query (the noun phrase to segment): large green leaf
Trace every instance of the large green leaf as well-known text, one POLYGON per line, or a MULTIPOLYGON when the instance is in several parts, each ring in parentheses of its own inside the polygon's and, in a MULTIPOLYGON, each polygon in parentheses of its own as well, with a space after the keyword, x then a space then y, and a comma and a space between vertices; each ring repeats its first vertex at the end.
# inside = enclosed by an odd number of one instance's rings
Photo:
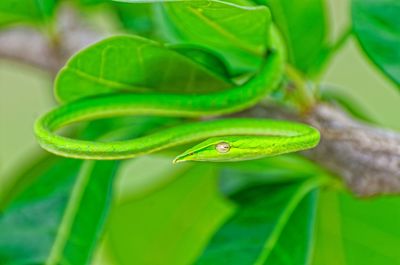
POLYGON ((378 1, 370 0, 352 0, 352 11, 353 29, 361 45, 368 56, 382 71, 389 78, 400 88, 400 15, 400 2, 396 0, 382 0, 378 1))
POLYGON ((186 42, 198 44, 209 48, 221 54, 231 65, 233 73, 251 71, 258 67, 265 50, 268 44, 268 34, 270 23, 270 14, 267 8, 233 4, 221 1, 182 1, 184 2, 163 3, 163 10, 167 21, 176 34, 175 38, 177 42, 186 42))
POLYGON ((253 264, 291 264, 295 265, 308 264, 313 240, 313 233, 314 213, 316 205, 315 189, 320 183, 314 179, 288 184, 276 184, 258 185, 239 191, 230 198, 240 205, 235 214, 215 235, 196 263, 208 265, 219 264, 236 264, 240 265, 253 264))
POLYGON ((295 209, 281 233, 281 234, 269 256, 264 264, 276 264, 307 265, 311 263, 313 248, 315 247, 314 242, 315 232, 315 219, 318 201, 319 190, 314 190, 307 194, 295 209))
POLYGON ((313 264, 318 265, 322 264, 327 265, 353 265, 366 264, 370 265, 395 264, 400 264, 400 254, 399 250, 400 242, 400 231, 399 227, 400 219, 400 197, 386 197, 366 199, 363 200, 355 198, 351 195, 344 192, 340 193, 329 191, 325 191, 321 193, 321 198, 319 203, 317 229, 316 246, 314 250, 315 255, 313 264))
POLYGON ((210 71, 205 67, 186 57, 154 41, 134 36, 118 36, 106 39, 83 50, 74 56, 58 74, 55 86, 56 95, 60 101, 66 102, 89 96, 101 94, 121 92, 146 92, 150 91, 167 92, 206 92, 230 88, 230 83, 224 78, 210 71))
POLYGON ((290 154, 288 155, 284 155, 256 160, 232 163, 221 164, 220 173, 220 189, 224 194, 229 195, 242 189, 256 185, 263 185, 267 183, 281 183, 303 179, 312 177, 319 174, 323 174, 319 168, 311 162, 298 155, 290 154))
MULTIPOLYGON (((147 157, 134 162, 127 168, 123 169, 124 173, 118 186, 121 190, 120 203, 115 209, 110 225, 109 244, 112 254, 118 262, 115 264, 128 264, 159 265, 170 264, 179 265, 191 264, 193 260, 220 223, 229 214, 231 207, 221 200, 216 189, 215 170, 208 164, 186 164, 184 168, 177 169, 170 164, 170 158, 157 158, 147 157), (151 254, 157 252, 157 257, 151 254), (158 174, 152 174, 156 170, 158 174), (157 164, 156 168, 151 166, 157 164)), ((236 191, 238 186, 247 187, 250 182, 253 186, 259 183, 284 182, 307 178, 316 173, 316 167, 306 160, 294 155, 289 155, 260 160, 238 163, 220 164, 224 169, 222 175, 225 183, 231 176, 236 180, 234 187, 225 187, 223 191, 236 191), (241 177, 250 181, 244 185, 238 185, 237 180, 241 177)), ((277 243, 279 247, 287 244, 297 235, 302 239, 311 237, 309 228, 313 223, 313 212, 315 199, 314 194, 306 197, 311 199, 312 203, 304 199, 301 203, 309 206, 298 206, 288 222, 294 226, 285 226, 277 243), (292 228, 297 231, 287 231, 292 228), (301 216, 308 215, 307 219, 301 216), (291 236, 286 237, 287 232, 291 236)), ((309 254, 301 248, 309 248, 310 240, 296 246, 296 252, 304 258, 309 254)), ((268 260, 274 260, 283 256, 276 257, 273 252, 268 260)), ((296 260, 301 260, 296 253, 296 260)))
POLYGON ((28 161, 26 165, 21 164, 19 169, 14 172, 10 175, 4 178, 12 180, 8 183, 2 183, 0 187, 0 211, 6 207, 17 195, 34 181, 39 176, 48 169, 50 164, 54 163, 56 157, 47 153, 42 154, 38 154, 30 155, 36 158, 28 161))
POLYGON ((58 159, 55 163, 51 163, 48 167, 31 186, 19 195, 4 211, 0 217, 0 264, 87 264, 92 254, 101 233, 110 204, 111 188, 115 174, 116 162, 87 162, 81 167, 82 162, 78 160, 58 159))
POLYGON ((318 71, 314 67, 318 67, 322 56, 325 55, 327 36, 327 26, 325 14, 325 0, 304 0, 300 1, 286 0, 255 0, 255 2, 262 4, 266 4, 271 10, 274 21, 278 26, 286 40, 289 58, 292 64, 305 73, 311 75, 318 71))
MULTIPOLYGON (((113 254, 118 264, 165 265, 169 264, 178 265, 192 264, 192 262, 215 229, 233 208, 218 196, 216 169, 211 164, 189 164, 186 168, 178 174, 173 171, 173 177, 168 176, 169 169, 164 170, 162 177, 169 180, 149 193, 138 195, 135 187, 132 196, 126 195, 130 200, 124 200, 117 205, 111 217, 108 236, 113 254)), ((157 180, 158 176, 151 176, 151 171, 154 171, 154 167, 148 167, 150 161, 143 166, 138 164, 126 173, 126 178, 141 177, 145 182, 149 177, 157 180)), ((151 165, 160 165, 160 159, 155 159, 151 165)), ((176 166, 170 165, 171 168, 176 166)))
MULTIPOLYGON (((99 239, 103 231, 104 224, 107 219, 112 196, 111 192, 118 163, 114 161, 103 161, 99 162, 91 161, 86 162, 61 158, 55 158, 37 162, 22 177, 21 181, 30 180, 31 185, 14 185, 13 187, 22 186, 26 188, 16 197, 10 190, 6 199, 15 197, 0 216, 0 264, 88 264, 99 239)), ((108 140, 121 137, 134 137, 145 133, 171 120, 170 119, 154 118, 131 119, 125 118, 123 119, 111 119, 93 122, 86 126, 85 131, 80 133, 80 138, 87 139, 101 138, 108 140), (107 129, 121 128, 108 134, 107 129)))
POLYGON ((24 22, 26 21, 33 22, 46 20, 48 18, 53 14, 54 10, 57 0, 0 0, 0 25, 13 22, 24 22))
MULTIPOLYGON (((230 65, 232 74, 255 70, 258 67, 261 61, 268 43, 268 34, 271 20, 269 11, 266 7, 260 6, 255 6, 249 1, 244 0, 230 1, 215 1, 211 0, 189 1, 159 1, 155 0, 145 2, 163 2, 160 6, 160 10, 161 17, 159 27, 163 30, 164 36, 167 40, 176 43, 188 43, 200 45, 210 49, 220 54, 230 65)), ((142 2, 133 0, 122 0, 125 2, 142 2)))

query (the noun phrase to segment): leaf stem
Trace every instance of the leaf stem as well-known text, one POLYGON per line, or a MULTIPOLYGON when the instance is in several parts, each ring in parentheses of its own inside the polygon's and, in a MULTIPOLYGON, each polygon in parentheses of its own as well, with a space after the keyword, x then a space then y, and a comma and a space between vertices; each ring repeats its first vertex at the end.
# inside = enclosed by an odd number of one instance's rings
MULTIPOLYGON (((317 89, 313 82, 309 81, 303 74, 292 65, 288 64, 286 67, 286 75, 289 80, 289 88, 293 85, 294 89, 291 95, 294 102, 301 112, 306 112, 315 105, 317 96, 317 89)), ((329 45, 326 49, 325 54, 320 64, 319 76, 323 73, 328 63, 336 52, 342 48, 352 34, 352 29, 348 27, 343 33, 335 42, 329 45)), ((318 76, 314 81, 318 83, 320 78, 318 76)))
POLYGON ((316 98, 314 90, 311 82, 307 81, 305 77, 295 68, 291 65, 287 63, 285 70, 286 75, 289 80, 290 84, 292 84, 294 88, 291 95, 293 98, 295 103, 300 109, 300 111, 305 112, 311 108, 316 102, 315 98, 316 98))
POLYGON ((330 46, 330 53, 334 53, 342 48, 352 34, 352 28, 347 28, 337 40, 337 41, 330 46))

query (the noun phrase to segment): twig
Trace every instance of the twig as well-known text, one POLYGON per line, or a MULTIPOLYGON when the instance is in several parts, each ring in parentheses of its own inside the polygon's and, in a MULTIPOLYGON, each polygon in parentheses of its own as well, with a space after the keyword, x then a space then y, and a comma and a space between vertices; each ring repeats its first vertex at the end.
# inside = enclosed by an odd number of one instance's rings
POLYGON ((7 29, 0 32, 0 58, 10 59, 41 68, 54 74, 61 68, 69 57, 77 51, 86 46, 99 40, 105 36, 105 34, 98 33, 80 18, 73 9, 66 6, 61 8, 57 17, 58 21, 55 31, 57 35, 57 41, 56 43, 37 29, 20 26, 7 29))
POLYGON ((54 73, 58 70, 61 64, 61 60, 49 42, 50 41, 38 31, 34 29, 22 27, 17 27, 0 32, 0 58, 10 59, 24 63, 47 70, 48 71, 54 73))
POLYGON ((341 176, 351 190, 360 196, 369 196, 383 194, 396 194, 400 193, 400 134, 390 130, 376 127, 351 118, 347 114, 337 107, 325 104, 317 104, 312 111, 308 113, 306 117, 300 117, 294 113, 290 113, 279 107, 266 107, 258 106, 239 114, 240 116, 267 117, 292 120, 306 122, 319 129, 321 133, 321 141, 318 147, 303 153, 307 157, 339 176, 341 176))

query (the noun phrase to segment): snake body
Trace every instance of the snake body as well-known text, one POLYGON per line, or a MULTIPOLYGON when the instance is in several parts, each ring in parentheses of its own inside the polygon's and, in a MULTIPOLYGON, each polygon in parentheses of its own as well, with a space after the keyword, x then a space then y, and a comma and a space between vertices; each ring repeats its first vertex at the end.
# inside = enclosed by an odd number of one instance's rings
POLYGON ((153 115, 179 117, 197 117, 227 114, 252 106, 278 85, 282 75, 284 62, 283 56, 278 47, 269 52, 264 64, 257 75, 242 85, 228 90, 198 95, 182 94, 117 94, 85 99, 63 105, 51 111, 38 119, 35 125, 35 133, 39 143, 43 148, 51 152, 62 156, 83 159, 126 159, 180 145, 205 140, 177 157, 174 161, 178 162, 191 160, 202 161, 230 161, 245 160, 302 150, 316 146, 319 140, 319 134, 317 130, 309 126, 291 122, 256 119, 233 119, 213 120, 183 124, 175 127, 162 130, 155 133, 131 140, 108 142, 96 142, 67 138, 56 134, 56 130, 72 123, 100 118, 128 115, 153 115))

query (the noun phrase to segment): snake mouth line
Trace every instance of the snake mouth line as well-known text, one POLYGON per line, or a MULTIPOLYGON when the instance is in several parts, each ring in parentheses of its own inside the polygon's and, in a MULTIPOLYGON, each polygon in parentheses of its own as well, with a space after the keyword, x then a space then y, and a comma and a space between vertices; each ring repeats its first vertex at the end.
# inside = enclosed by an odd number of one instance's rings
POLYGON ((183 153, 179 155, 174 158, 172 162, 174 164, 176 164, 189 161, 193 161, 195 160, 189 158, 194 154, 192 153, 183 153))

